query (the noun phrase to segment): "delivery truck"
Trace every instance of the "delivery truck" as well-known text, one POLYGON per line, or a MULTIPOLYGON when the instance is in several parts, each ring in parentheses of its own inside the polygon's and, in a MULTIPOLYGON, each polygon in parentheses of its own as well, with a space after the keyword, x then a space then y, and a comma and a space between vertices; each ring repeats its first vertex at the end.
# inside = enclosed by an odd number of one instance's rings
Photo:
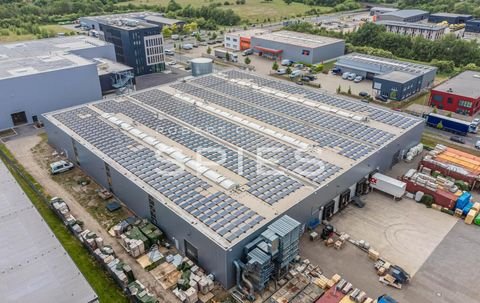
POLYGON ((383 192, 393 196, 396 199, 401 199, 406 191, 406 183, 391 177, 384 175, 380 173, 375 173, 370 179, 369 181, 372 188, 383 192))
POLYGON ((214 52, 215 57, 222 59, 227 59, 227 52, 228 54, 229 59, 228 61, 234 62, 238 62, 238 55, 227 51, 227 50, 216 49, 214 52))
POLYGON ((477 133, 477 125, 469 122, 458 119, 437 114, 431 113, 426 116, 426 124, 431 127, 454 133, 460 135, 465 136, 469 133, 477 133))

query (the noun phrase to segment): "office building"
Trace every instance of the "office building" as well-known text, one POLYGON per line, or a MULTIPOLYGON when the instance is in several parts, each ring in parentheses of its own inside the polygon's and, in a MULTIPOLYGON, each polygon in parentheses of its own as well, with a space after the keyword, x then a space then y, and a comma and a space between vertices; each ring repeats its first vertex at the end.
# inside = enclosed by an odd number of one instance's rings
POLYGON ((447 25, 435 25, 423 23, 402 22, 398 21, 377 21, 376 24, 384 26, 388 32, 390 32, 411 37, 417 37, 419 36, 429 40, 436 40, 441 38, 444 36, 447 25))
POLYGON ((242 51, 251 48, 251 36, 259 36, 270 31, 266 29, 251 29, 251 30, 232 32, 225 33, 224 38, 224 48, 235 51, 242 51))
POLYGON ((472 116, 476 114, 480 109, 480 72, 470 71, 466 71, 444 82, 438 86, 432 89, 430 97, 430 105, 444 110, 472 116))
POLYGON ((180 252, 196 262, 227 288, 235 284, 234 261, 243 257, 244 247, 285 214, 304 225, 329 218, 347 206, 354 196, 364 194, 368 189, 369 178, 374 172, 388 170, 401 159, 407 150, 418 143, 424 128, 422 119, 287 82, 238 70, 229 70, 219 73, 201 76, 111 99, 49 113, 45 117, 49 143, 64 153, 100 184, 111 191, 139 216, 148 218, 159 227, 180 252))

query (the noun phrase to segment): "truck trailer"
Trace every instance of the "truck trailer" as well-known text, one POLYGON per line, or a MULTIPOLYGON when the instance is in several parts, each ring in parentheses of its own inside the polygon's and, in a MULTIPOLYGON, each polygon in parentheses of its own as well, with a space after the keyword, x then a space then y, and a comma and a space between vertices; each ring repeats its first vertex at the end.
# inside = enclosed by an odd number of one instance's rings
POLYGON ((370 186, 373 188, 393 196, 395 199, 399 199, 405 194, 406 190, 406 183, 401 181, 379 173, 375 173, 370 180, 370 186))
POLYGON ((435 128, 454 133, 459 135, 466 136, 470 132, 475 133, 477 127, 469 122, 458 119, 445 116, 433 113, 426 115, 426 124, 431 127, 435 128))

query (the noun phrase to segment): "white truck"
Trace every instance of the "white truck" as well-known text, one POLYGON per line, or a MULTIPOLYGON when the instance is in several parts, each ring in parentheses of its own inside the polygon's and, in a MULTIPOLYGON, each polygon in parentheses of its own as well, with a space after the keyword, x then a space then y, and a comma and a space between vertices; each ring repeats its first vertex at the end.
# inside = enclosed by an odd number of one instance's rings
POLYGON ((370 186, 373 188, 393 196, 395 200, 396 199, 401 199, 406 191, 406 183, 385 175, 379 173, 375 173, 370 179, 370 186))
POLYGON ((229 59, 228 61, 234 62, 238 62, 238 55, 231 52, 226 51, 228 50, 215 49, 214 53, 215 57, 222 59, 226 59, 227 58, 227 54, 228 52, 229 59))

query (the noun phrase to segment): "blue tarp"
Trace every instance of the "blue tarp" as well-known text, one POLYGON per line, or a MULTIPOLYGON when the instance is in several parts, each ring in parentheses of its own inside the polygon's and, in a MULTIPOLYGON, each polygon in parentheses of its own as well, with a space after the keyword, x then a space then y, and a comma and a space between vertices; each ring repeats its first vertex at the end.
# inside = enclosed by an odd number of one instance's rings
POLYGON ((118 202, 114 201, 109 203, 108 203, 106 207, 108 211, 113 212, 120 209, 121 207, 121 206, 118 202))
POLYGON ((466 205, 470 202, 471 198, 471 194, 469 192, 465 192, 457 199, 456 204, 456 208, 462 209, 463 210, 466 205))
POLYGON ((473 203, 469 202, 468 202, 466 206, 462 209, 463 211, 463 215, 467 215, 469 211, 470 211, 473 206, 473 203))

